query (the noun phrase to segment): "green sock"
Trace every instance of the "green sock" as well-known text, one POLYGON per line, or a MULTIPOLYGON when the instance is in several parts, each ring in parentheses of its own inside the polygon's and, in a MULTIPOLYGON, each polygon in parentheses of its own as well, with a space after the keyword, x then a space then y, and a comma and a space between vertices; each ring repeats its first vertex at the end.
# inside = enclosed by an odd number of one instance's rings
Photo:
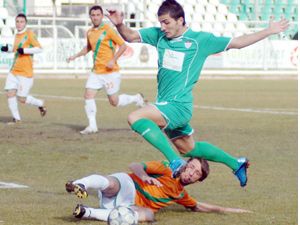
POLYGON ((194 149, 184 155, 186 157, 198 157, 203 158, 209 161, 218 162, 222 163, 226 165, 232 169, 233 171, 237 170, 239 166, 238 162, 236 158, 230 155, 221 149, 209 143, 205 142, 196 142, 195 145, 194 149))
POLYGON ((166 137, 157 125, 152 121, 148 119, 141 119, 134 122, 131 126, 132 130, 133 130, 138 133, 146 140, 152 145, 160 151, 168 160, 170 162, 181 157, 174 151, 171 145, 166 137))

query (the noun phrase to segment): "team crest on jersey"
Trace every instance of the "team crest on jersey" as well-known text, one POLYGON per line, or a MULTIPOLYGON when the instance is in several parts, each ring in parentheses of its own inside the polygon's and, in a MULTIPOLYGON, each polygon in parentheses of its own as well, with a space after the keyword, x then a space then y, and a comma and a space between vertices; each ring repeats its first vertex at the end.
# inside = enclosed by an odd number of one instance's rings
POLYGON ((186 43, 185 41, 185 46, 188 50, 192 45, 192 42, 188 41, 186 43))

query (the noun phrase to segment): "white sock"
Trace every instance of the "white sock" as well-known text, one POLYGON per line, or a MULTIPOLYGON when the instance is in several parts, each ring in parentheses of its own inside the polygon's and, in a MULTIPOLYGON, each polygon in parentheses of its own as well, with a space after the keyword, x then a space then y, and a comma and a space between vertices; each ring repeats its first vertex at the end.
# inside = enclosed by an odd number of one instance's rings
POLYGON ((29 95, 28 97, 27 95, 26 102, 24 103, 35 106, 40 107, 44 105, 44 101, 39 99, 35 98, 34 97, 29 95))
POLYGON ((21 120, 18 108, 18 104, 16 96, 14 97, 9 97, 8 100, 8 105, 10 110, 13 117, 14 118, 17 120, 21 120))
POLYGON ((89 126, 95 128, 97 128, 96 118, 96 114, 97 110, 96 104, 94 99, 86 99, 85 102, 85 109, 87 117, 89 121, 89 126))
POLYGON ((85 177, 81 179, 76 180, 72 183, 78 184, 79 183, 84 185, 86 189, 94 189, 102 191, 106 189, 109 185, 109 181, 106 177, 99 175, 92 175, 85 177))
POLYGON ((112 209, 98 209, 85 207, 86 211, 84 215, 83 214, 83 218, 87 218, 99 220, 103 221, 107 221, 108 219, 109 213, 110 213, 112 209))
POLYGON ((118 101, 118 105, 117 105, 118 107, 125 106, 132 103, 137 103, 138 99, 138 95, 132 95, 123 94, 119 95, 118 101))

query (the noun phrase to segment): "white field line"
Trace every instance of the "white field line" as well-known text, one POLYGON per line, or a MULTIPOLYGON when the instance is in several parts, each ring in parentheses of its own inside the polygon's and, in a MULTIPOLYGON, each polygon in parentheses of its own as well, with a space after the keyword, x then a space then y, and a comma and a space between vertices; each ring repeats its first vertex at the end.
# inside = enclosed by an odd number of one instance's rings
MULTIPOLYGON (((297 109, 266 109, 268 108, 262 109, 242 108, 221 107, 217 106, 204 106, 194 105, 194 108, 197 109, 215 110, 218 111, 234 111, 238 112, 257 113, 265 114, 282 115, 286 115, 293 116, 298 115, 297 109), (289 111, 284 111, 286 110, 291 110, 289 111)), ((48 95, 41 95, 35 94, 35 96, 51 99, 71 100, 74 101, 84 101, 83 97, 60 96, 48 95)), ((107 98, 96 98, 96 100, 103 101, 108 101, 107 98)), ((4 92, 0 92, 0 94, 4 94, 4 92)))
POLYGON ((0 182, 0 189, 4 189, 17 188, 28 188, 28 186, 24 185, 22 185, 14 183, 0 182))
MULTIPOLYGON (((281 115, 290 115, 295 116, 293 115, 298 115, 297 110, 297 109, 289 111, 283 111, 288 109, 261 109, 241 108, 232 108, 228 107, 208 106, 204 106, 194 105, 194 108, 199 109, 215 110, 222 111, 234 111, 239 112, 258 113, 268 114, 281 115)), ((83 101, 83 98, 81 97, 71 97, 63 96, 43 95, 35 95, 37 96, 47 98, 59 99, 68 100, 78 100, 83 101)), ((96 100, 103 101, 109 101, 105 98, 96 98, 96 100)))
MULTIPOLYGON (((297 112, 285 111, 275 111, 271 109, 260 109, 242 108, 229 108, 225 107, 209 106, 202 106, 194 105, 194 108, 206 109, 210 110, 227 111, 247 112, 250 113, 258 113, 280 115, 298 115, 298 113, 297 112)), ((277 108, 276 110, 278 110, 277 108)), ((281 110, 280 108, 279 110, 281 110)))

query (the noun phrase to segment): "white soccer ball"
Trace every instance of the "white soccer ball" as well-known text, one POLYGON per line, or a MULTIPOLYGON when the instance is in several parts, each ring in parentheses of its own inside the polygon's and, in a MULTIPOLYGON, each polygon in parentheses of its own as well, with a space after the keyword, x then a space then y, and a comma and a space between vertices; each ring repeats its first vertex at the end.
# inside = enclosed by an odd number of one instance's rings
POLYGON ((113 209, 110 213, 108 217, 108 222, 107 220, 108 225, 136 225, 138 224, 137 220, 138 221, 136 213, 130 208, 125 206, 117 206, 117 207, 113 209))

